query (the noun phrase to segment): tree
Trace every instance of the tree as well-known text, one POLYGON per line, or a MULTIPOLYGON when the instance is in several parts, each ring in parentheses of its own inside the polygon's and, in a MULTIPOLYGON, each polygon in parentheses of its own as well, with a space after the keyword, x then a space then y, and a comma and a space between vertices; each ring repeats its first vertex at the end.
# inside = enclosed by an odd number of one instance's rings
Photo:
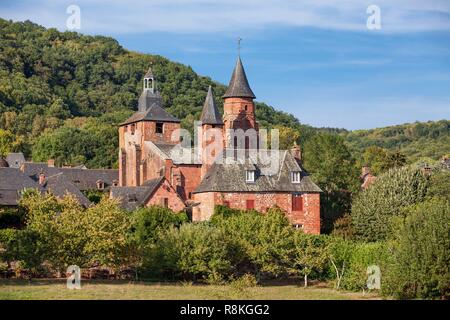
POLYGON ((0 129, 0 157, 5 157, 12 149, 13 148, 14 136, 10 131, 6 130, 0 129))
POLYGON ((404 214, 403 209, 409 206, 423 201, 427 193, 428 181, 427 177, 421 173, 419 169, 407 167, 392 169, 386 173, 378 177, 371 187, 357 195, 353 200, 351 217, 355 237, 362 240, 369 241, 375 241, 385 239, 391 231, 390 228, 390 221, 393 216, 399 216, 404 214))
POLYGON ((183 222, 187 222, 187 217, 185 213, 181 213, 177 214, 168 208, 157 206, 151 206, 136 210, 133 215, 132 227, 133 233, 138 243, 144 246, 155 242, 159 233, 168 229, 171 227, 179 227, 183 222))
POLYGON ((386 276, 384 291, 402 299, 423 298, 436 298, 448 296, 450 289, 449 285, 450 281, 450 258, 448 251, 450 244, 450 203, 448 199, 434 198, 408 208, 405 217, 400 217, 394 221, 394 230, 390 244, 392 255, 391 263, 386 276))
POLYGON ((298 231, 294 233, 294 245, 293 249, 294 253, 293 258, 294 267, 298 272, 304 276, 304 286, 307 287, 308 283, 308 277, 313 271, 320 272, 326 267, 328 261, 327 242, 328 237, 321 235, 308 235, 298 231))
POLYGON ((306 168, 312 175, 314 180, 322 188, 327 191, 342 190, 357 190, 358 186, 358 173, 354 165, 354 161, 342 138, 338 135, 322 133, 314 136, 304 145, 304 164, 306 168))
POLYGON ((269 210, 266 214, 262 214, 255 211, 242 211, 238 213, 215 218, 211 221, 226 233, 233 240, 235 249, 235 256, 239 263, 249 266, 256 276, 259 282, 263 273, 267 273, 276 276, 288 271, 289 261, 289 255, 292 249, 292 232, 294 231, 284 212, 275 207, 269 210))
POLYGON ((83 216, 86 222, 86 228, 85 233, 88 240, 85 247, 85 253, 90 259, 91 263, 97 263, 101 265, 110 267, 115 271, 126 264, 129 258, 127 251, 129 243, 130 220, 131 220, 130 214, 120 209, 116 200, 104 197, 97 205, 88 208, 85 212, 83 216))
POLYGON ((304 152, 304 164, 306 168, 312 175, 313 179, 324 191, 321 195, 321 213, 322 219, 321 232, 330 233, 333 227, 334 221, 349 212, 351 203, 351 193, 356 192, 359 188, 359 183, 358 179, 359 173, 354 161, 342 138, 336 134, 322 133, 314 136, 305 143, 304 152))
POLYGON ((282 150, 289 150, 293 147, 294 143, 298 143, 299 142, 300 134, 299 130, 295 129, 295 128, 278 125, 273 128, 278 130, 279 132, 279 148, 282 150))

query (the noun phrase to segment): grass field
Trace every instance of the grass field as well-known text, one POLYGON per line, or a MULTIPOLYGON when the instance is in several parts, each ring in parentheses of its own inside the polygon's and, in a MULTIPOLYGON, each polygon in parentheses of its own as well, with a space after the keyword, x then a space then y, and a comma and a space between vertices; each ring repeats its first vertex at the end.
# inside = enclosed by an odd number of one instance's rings
POLYGON ((151 299, 160 300, 173 299, 177 300, 212 299, 263 299, 286 300, 294 299, 305 300, 311 300, 315 299, 326 300, 380 299, 380 296, 373 293, 368 294, 332 290, 327 284, 321 283, 305 288, 295 285, 273 285, 253 287, 242 289, 227 285, 196 285, 180 283, 175 284, 159 283, 132 282, 114 280, 106 281, 82 281, 82 288, 78 290, 67 290, 65 281, 59 280, 34 280, 30 283, 24 280, 9 280, 1 279, 0 284, 0 300, 9 299, 125 299, 151 299))

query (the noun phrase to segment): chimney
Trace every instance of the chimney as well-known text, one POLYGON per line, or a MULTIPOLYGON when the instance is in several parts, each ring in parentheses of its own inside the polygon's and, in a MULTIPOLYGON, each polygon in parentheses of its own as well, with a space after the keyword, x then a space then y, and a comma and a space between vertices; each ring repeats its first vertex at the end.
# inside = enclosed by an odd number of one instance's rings
POLYGON ((48 159, 47 163, 48 167, 54 167, 55 165, 55 160, 53 159, 48 159))
POLYGON ((370 173, 370 167, 366 164, 362 166, 362 169, 361 176, 364 176, 370 173))
POLYGON ((44 184, 45 180, 45 175, 42 170, 39 175, 39 184, 42 185, 44 184))
POLYGON ((292 156, 296 159, 298 163, 301 163, 302 159, 302 155, 300 146, 295 142, 294 143, 294 144, 292 148, 291 147, 291 152, 292 156))

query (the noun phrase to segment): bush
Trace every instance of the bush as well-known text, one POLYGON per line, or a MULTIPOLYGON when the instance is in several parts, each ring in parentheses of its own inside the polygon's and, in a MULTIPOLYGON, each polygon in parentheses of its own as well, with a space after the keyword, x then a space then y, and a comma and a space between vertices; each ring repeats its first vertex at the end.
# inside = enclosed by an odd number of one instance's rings
POLYGON ((290 265, 290 254, 293 246, 292 237, 294 230, 286 217, 284 212, 277 208, 272 208, 265 214, 261 214, 255 211, 240 212, 224 217, 216 217, 212 223, 229 236, 234 245, 235 256, 239 264, 239 269, 243 272, 250 272, 254 273, 259 281, 263 272, 271 276, 278 276, 289 271, 290 265))
POLYGON ((450 275, 449 271, 450 259, 449 251, 450 245, 450 201, 440 198, 435 198, 409 208, 406 218, 397 218, 394 224, 395 231, 389 244, 389 249, 392 254, 389 260, 389 267, 385 279, 384 292, 399 298, 429 298, 448 297, 450 292, 450 275))
POLYGON ((152 206, 144 208, 136 210, 133 214, 132 230, 137 241, 142 245, 153 243, 156 239, 159 232, 164 231, 172 227, 178 227, 183 223, 188 221, 187 215, 184 212, 176 214, 170 209, 158 206, 152 206))
POLYGON ((369 241, 377 241, 384 240, 391 233, 390 222, 392 217, 402 215, 405 207, 416 204, 424 200, 427 191, 428 181, 426 176, 422 174, 420 170, 406 167, 396 169, 392 169, 380 176, 371 187, 361 193, 354 199, 352 209, 352 222, 355 238, 360 240, 369 241))
POLYGON ((343 288, 343 289, 356 291, 366 289, 368 276, 367 272, 367 268, 372 265, 376 265, 380 267, 381 272, 386 269, 385 265, 386 253, 386 248, 384 242, 374 243, 367 243, 357 242, 336 238, 331 239, 328 250, 329 258, 329 275, 336 280, 335 285, 337 289, 343 288))
POLYGON ((196 280, 201 279, 221 278, 230 274, 233 270, 233 256, 230 243, 227 236, 222 230, 206 224, 184 224, 179 228, 172 227, 168 230, 160 233, 160 236, 152 247, 144 261, 144 272, 153 271, 154 274, 165 275, 170 275, 183 278, 196 280))

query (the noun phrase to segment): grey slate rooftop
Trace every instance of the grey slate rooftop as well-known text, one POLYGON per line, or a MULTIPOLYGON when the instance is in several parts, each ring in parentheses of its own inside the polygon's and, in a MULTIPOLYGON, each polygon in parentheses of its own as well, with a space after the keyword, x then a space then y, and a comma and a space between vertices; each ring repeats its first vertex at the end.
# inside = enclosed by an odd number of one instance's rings
POLYGON ((58 198, 62 198, 68 194, 70 194, 76 198, 80 204, 86 207, 90 206, 90 202, 86 196, 61 172, 46 178, 43 185, 44 188, 58 198))
POLYGON ((209 86, 207 94, 202 111, 201 117, 200 120, 201 120, 203 124, 219 125, 223 125, 222 117, 215 103, 212 88, 213 87, 209 86))
POLYGON ((241 61, 240 57, 238 57, 231 79, 228 86, 227 90, 223 96, 223 98, 238 97, 255 99, 256 97, 251 89, 247 79, 245 71, 241 61))
POLYGON ((140 121, 151 121, 174 122, 182 122, 175 117, 171 115, 160 106, 154 103, 145 111, 139 111, 135 113, 129 118, 120 125, 128 124, 140 121))
POLYGON ((110 197, 118 199, 120 205, 124 210, 132 211, 140 207, 143 207, 147 201, 158 187, 164 179, 164 176, 159 178, 153 179, 146 181, 143 185, 139 186, 131 187, 111 187, 110 197))
POLYGON ((9 205, 7 206, 17 205, 17 203, 20 198, 20 192, 25 189, 32 188, 37 189, 43 191, 42 187, 36 182, 16 168, 0 168, 0 205, 9 205))
POLYGON ((274 153, 273 161, 278 161, 278 166, 276 172, 268 173, 269 165, 258 160, 251 156, 235 163, 213 164, 194 193, 211 192, 323 192, 317 185, 313 183, 308 174, 297 162, 288 150, 270 150, 269 154, 274 153), (252 170, 255 169, 255 182, 246 182, 245 170, 252 170), (291 183, 291 171, 300 172, 301 176, 300 183, 291 183))
POLYGON ((30 177, 35 181, 39 181, 39 174, 42 172, 47 178, 62 172, 66 178, 80 190, 92 190, 97 189, 97 181, 102 181, 106 188, 111 187, 116 179, 117 182, 119 178, 119 174, 117 169, 90 169, 68 168, 50 167, 45 163, 25 162, 22 166, 23 173, 30 177))
POLYGON ((18 168, 22 165, 21 164, 25 162, 25 158, 22 152, 18 153, 9 153, 6 158, 6 160, 11 168, 18 168))

